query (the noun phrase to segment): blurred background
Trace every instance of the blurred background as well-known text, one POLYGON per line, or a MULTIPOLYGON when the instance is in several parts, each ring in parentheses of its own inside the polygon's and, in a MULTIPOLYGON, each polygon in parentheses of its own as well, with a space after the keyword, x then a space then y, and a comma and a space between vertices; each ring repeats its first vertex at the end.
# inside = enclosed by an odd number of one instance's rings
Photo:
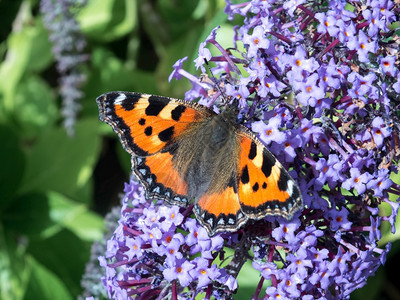
MULTIPOLYGON (((184 69, 199 75, 192 61, 197 57, 199 43, 203 41, 214 27, 221 25, 217 40, 226 48, 232 45, 233 27, 240 19, 228 22, 223 10, 226 3, 221 0, 0 0, 0 299, 75 299, 83 293, 81 283, 93 242, 102 240, 104 228, 104 216, 113 206, 117 206, 124 186, 130 175, 130 157, 122 148, 111 128, 98 120, 98 111, 95 99, 104 92, 119 90, 142 92, 180 98, 191 86, 187 80, 167 82, 173 65, 178 59, 189 56, 184 69)), ((383 240, 394 242, 386 264, 368 282, 367 286, 353 294, 351 299, 400 299, 398 254, 400 246, 398 236, 390 235, 383 240)), ((254 290, 259 274, 251 272, 250 262, 242 271, 239 283, 241 293, 236 299, 246 299, 254 290)))

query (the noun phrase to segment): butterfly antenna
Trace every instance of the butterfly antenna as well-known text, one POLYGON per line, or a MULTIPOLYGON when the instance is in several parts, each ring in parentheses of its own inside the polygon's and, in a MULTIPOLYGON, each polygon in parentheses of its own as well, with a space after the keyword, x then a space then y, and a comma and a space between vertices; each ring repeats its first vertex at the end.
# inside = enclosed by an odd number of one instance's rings
POLYGON ((215 76, 212 71, 207 59, 204 58, 204 61, 211 75, 211 79, 213 82, 215 86, 222 96, 226 103, 228 102, 228 98, 219 85, 215 76))

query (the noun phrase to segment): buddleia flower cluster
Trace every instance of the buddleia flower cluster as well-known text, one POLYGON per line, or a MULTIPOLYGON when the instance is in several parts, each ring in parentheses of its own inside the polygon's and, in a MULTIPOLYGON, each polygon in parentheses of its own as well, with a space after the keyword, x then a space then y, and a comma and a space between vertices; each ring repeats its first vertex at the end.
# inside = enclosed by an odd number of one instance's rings
POLYGON ((80 109, 79 101, 83 96, 81 89, 82 85, 86 82, 86 75, 82 73, 81 65, 88 60, 88 55, 83 52, 86 45, 86 41, 80 30, 79 25, 74 16, 74 11, 86 4, 86 0, 41 0, 40 9, 44 19, 44 24, 51 34, 49 38, 53 46, 52 51, 55 57, 57 69, 61 76, 59 81, 60 87, 60 93, 63 105, 62 110, 62 114, 64 118, 64 126, 69 134, 73 134, 77 116, 80 109))
POLYGON ((102 279, 108 293, 109 298, 120 299, 159 299, 171 297, 177 299, 178 295, 192 297, 194 291, 203 291, 208 298, 213 295, 219 298, 237 288, 237 283, 234 277, 218 266, 213 261, 221 258, 224 240, 220 235, 210 237, 204 228, 199 225, 193 218, 188 217, 191 213, 191 208, 184 210, 180 207, 163 205, 162 201, 155 203, 146 199, 143 187, 136 180, 131 180, 129 184, 125 184, 125 195, 122 201, 121 218, 112 238, 107 241, 107 254, 99 258, 100 265, 106 269, 106 274, 102 279), (186 287, 190 288, 186 293, 182 290, 186 287))
POLYGON ((119 226, 108 243, 106 255, 99 259, 106 272, 103 280, 110 298, 121 299, 187 299, 202 295, 206 299, 229 299, 239 288, 236 279, 247 259, 260 274, 250 299, 348 299, 351 292, 365 285, 367 280, 385 261, 391 243, 379 247, 382 223, 388 223, 395 233, 395 221, 399 207, 400 185, 392 180, 398 172, 400 122, 398 112, 400 108, 399 36, 393 24, 398 20, 400 8, 391 1, 295 1, 255 0, 236 4, 227 1, 225 11, 230 19, 242 20, 242 25, 234 27, 233 47, 226 49, 217 41, 218 27, 201 43, 195 64, 204 74, 207 70, 203 61, 208 61, 215 78, 190 74, 182 68, 186 57, 176 63, 169 80, 187 78, 193 85, 184 98, 220 110, 231 103, 238 103, 240 111, 238 120, 257 134, 298 183, 303 195, 304 208, 290 220, 272 217, 246 224, 235 233, 223 233, 210 237, 193 217, 191 209, 165 205, 162 201, 150 201, 145 198, 142 188, 133 180, 126 186, 119 226), (391 207, 382 214, 380 207, 391 207))

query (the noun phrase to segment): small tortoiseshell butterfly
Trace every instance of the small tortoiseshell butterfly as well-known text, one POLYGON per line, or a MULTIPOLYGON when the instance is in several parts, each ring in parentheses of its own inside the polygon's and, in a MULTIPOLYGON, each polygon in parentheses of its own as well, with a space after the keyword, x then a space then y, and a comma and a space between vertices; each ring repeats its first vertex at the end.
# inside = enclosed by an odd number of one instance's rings
POLYGON ((258 220, 267 216, 281 216, 289 220, 297 210, 302 209, 302 197, 298 186, 285 169, 249 129, 236 123, 236 112, 228 109, 219 114, 204 106, 177 99, 137 93, 121 92, 111 92, 97 97, 101 120, 109 124, 118 135, 126 151, 132 155, 132 166, 133 172, 144 186, 147 196, 161 198, 169 203, 184 206, 194 202, 194 212, 197 219, 206 229, 210 235, 224 231, 236 231, 249 219, 258 220))

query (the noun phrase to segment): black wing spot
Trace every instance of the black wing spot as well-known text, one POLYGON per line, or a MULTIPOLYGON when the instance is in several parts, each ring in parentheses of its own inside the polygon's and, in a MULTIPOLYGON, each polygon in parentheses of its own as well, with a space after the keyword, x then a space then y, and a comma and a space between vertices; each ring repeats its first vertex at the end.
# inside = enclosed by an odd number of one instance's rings
POLYGON ((172 126, 162 131, 158 134, 159 139, 163 142, 167 142, 171 140, 174 134, 174 126, 172 126))
POLYGON ((150 96, 148 99, 149 104, 146 109, 145 111, 146 115, 151 116, 157 116, 168 103, 168 101, 166 101, 166 99, 158 97, 159 96, 150 96))
POLYGON ((267 187, 267 183, 265 182, 263 182, 262 187, 264 189, 268 188, 267 187))
MULTIPOLYGON (((130 94, 128 95, 124 94, 128 97, 126 99, 122 101, 122 106, 125 111, 130 111, 134 109, 137 102, 142 98, 140 94, 130 94)), ((117 96, 120 96, 120 94, 117 94, 117 96)))
POLYGON ((149 126, 145 128, 144 132, 146 136, 151 136, 153 131, 152 127, 150 126, 149 126))
POLYGON ((241 178, 240 178, 242 183, 245 184, 247 184, 249 181, 249 174, 247 165, 245 165, 242 170, 241 174, 241 178))
POLYGON ((252 160, 256 157, 257 153, 257 146, 255 142, 253 141, 252 140, 251 145, 250 151, 248 157, 248 158, 252 160))
POLYGON ((286 191, 288 186, 288 181, 290 180, 286 171, 283 170, 282 169, 277 183, 278 185, 279 190, 284 191, 286 191))
POLYGON ((275 159, 271 154, 264 152, 263 153, 263 161, 261 169, 265 176, 266 177, 268 178, 270 176, 272 169, 272 168, 275 164, 275 159))
POLYGON ((186 107, 182 105, 179 105, 171 111, 171 116, 173 120, 178 121, 179 121, 183 113, 186 109, 186 107))
POLYGON ((138 122, 140 126, 141 124, 141 126, 145 125, 146 121, 144 118, 140 118, 138 122))
POLYGON ((252 188, 254 192, 257 192, 259 188, 259 184, 256 182, 253 186, 252 188))

